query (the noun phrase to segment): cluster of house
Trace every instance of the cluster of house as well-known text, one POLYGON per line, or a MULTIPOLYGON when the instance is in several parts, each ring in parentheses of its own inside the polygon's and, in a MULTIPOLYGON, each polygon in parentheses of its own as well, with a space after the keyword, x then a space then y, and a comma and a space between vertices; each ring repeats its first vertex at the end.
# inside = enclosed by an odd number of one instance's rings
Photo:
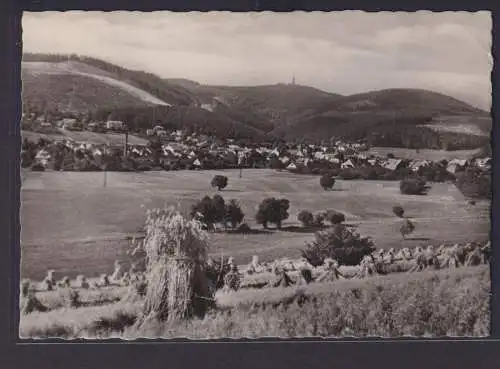
MULTIPOLYGON (((175 166, 175 163, 183 162, 179 169, 188 167, 195 169, 221 169, 242 167, 265 168, 269 167, 297 172, 302 167, 309 167, 317 165, 347 169, 353 169, 359 167, 380 167, 393 171, 405 166, 417 172, 422 167, 435 165, 432 161, 424 160, 407 160, 399 158, 378 157, 370 153, 365 145, 358 143, 347 143, 339 141, 326 145, 291 145, 255 144, 250 147, 236 144, 234 140, 222 140, 194 133, 188 136, 184 131, 179 130, 167 133, 162 127, 155 127, 150 134, 162 136, 160 155, 162 163, 175 166)), ((68 149, 87 153, 94 157, 118 151, 124 152, 124 147, 120 145, 116 146, 78 142, 67 139, 58 143, 63 145, 68 149)), ((448 172, 455 173, 469 165, 473 165, 487 169, 491 167, 491 158, 467 159, 454 159, 446 162, 448 172)), ((145 139, 143 145, 128 145, 126 149, 129 156, 134 158, 151 159, 160 148, 153 149, 145 139)), ((36 156, 37 161, 45 165, 50 159, 50 151, 45 147, 39 150, 36 156)))
POLYGON ((29 122, 30 129, 31 128, 41 132, 45 131, 49 132, 55 129, 62 129, 72 131, 82 131, 86 130, 94 132, 123 132, 125 125, 122 121, 116 120, 109 120, 105 122, 90 122, 85 125, 82 121, 75 118, 63 118, 55 122, 51 122, 43 115, 33 119, 25 114, 23 114, 23 122, 29 122))
MULTIPOLYGON (((437 163, 430 160, 415 160, 391 157, 393 158, 376 156, 369 153, 363 145, 356 144, 352 145, 338 142, 334 145, 329 147, 310 145, 307 151, 300 147, 288 150, 284 154, 275 150, 271 151, 271 155, 278 157, 286 170, 293 171, 297 171, 301 167, 308 166, 318 161, 328 162, 341 169, 354 169, 358 167, 381 167, 388 170, 393 171, 406 167, 416 172, 423 167, 430 167, 437 163)), ((482 168, 486 170, 491 169, 491 157, 486 158, 466 159, 453 159, 444 163, 447 172, 454 174, 469 166, 474 166, 482 168)))

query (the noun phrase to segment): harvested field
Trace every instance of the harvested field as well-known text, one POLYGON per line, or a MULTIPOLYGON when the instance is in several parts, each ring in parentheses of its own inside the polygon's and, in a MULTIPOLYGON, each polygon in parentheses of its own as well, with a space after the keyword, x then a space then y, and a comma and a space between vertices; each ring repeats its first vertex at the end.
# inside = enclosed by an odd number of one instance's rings
POLYGON ((337 181, 334 191, 320 191, 319 178, 315 176, 303 176, 269 170, 244 170, 242 179, 238 177, 239 171, 200 171, 125 173, 107 173, 107 187, 103 188, 104 173, 53 172, 24 172, 21 215, 22 219, 21 243, 22 247, 21 273, 23 277, 42 279, 47 269, 55 269, 58 274, 73 277, 81 273, 90 277, 112 272, 115 259, 128 260, 125 249, 128 244, 127 237, 138 232, 143 227, 146 208, 178 204, 185 209, 206 194, 212 195, 217 192, 209 186, 214 174, 225 174, 229 179, 229 186, 220 193, 227 200, 236 199, 241 203, 246 222, 256 231, 246 235, 218 233, 211 234, 212 244, 210 252, 216 255, 225 254, 234 256, 237 263, 248 263, 254 254, 258 254, 262 261, 283 257, 298 257, 306 241, 313 239, 313 234, 300 229, 296 216, 301 209, 313 211, 333 209, 346 213, 347 223, 359 225, 359 233, 373 237, 377 247, 390 248, 410 247, 430 243, 480 241, 488 239, 490 230, 489 203, 479 202, 473 207, 467 205, 467 201, 453 185, 444 183, 434 184, 428 196, 406 196, 399 193, 398 182, 378 181, 337 181), (284 222, 282 231, 264 230, 255 224, 254 215, 259 203, 268 196, 285 197, 291 201, 290 218, 284 222), (401 204, 416 225, 416 232, 403 242, 398 231, 399 225, 391 210, 394 204, 401 204))
MULTIPOLYGON (((138 329, 132 326, 141 310, 141 301, 125 301, 99 306, 90 306, 73 309, 62 307, 43 313, 37 312, 20 317, 20 337, 41 338, 59 337, 64 338, 103 338, 116 337, 131 339, 140 337, 187 338, 198 339, 232 337, 257 337, 353 336, 357 337, 376 336, 391 337, 408 335, 429 337, 452 336, 487 336, 489 332, 489 297, 490 285, 489 270, 487 266, 399 274, 356 280, 339 281, 331 283, 316 283, 300 288, 273 288, 262 290, 247 290, 218 295, 217 308, 203 319, 197 319, 176 325, 156 324, 138 329)), ((55 296, 57 292, 46 293, 55 296)))

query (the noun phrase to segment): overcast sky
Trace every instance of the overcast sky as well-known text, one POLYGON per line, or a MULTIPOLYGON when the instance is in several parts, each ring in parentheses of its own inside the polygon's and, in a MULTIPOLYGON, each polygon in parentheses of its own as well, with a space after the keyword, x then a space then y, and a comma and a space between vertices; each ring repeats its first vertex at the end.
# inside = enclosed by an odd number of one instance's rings
POLYGON ((76 53, 101 58, 128 68, 145 70, 167 78, 185 78, 208 84, 243 85, 272 84, 291 81, 293 73, 297 84, 307 85, 340 94, 350 94, 388 88, 423 88, 445 93, 488 110, 491 103, 491 18, 489 12, 471 13, 464 12, 368 13, 357 11, 328 13, 317 12, 271 13, 182 13, 160 12, 151 13, 131 12, 69 12, 23 13, 23 47, 25 52, 64 53, 76 53))

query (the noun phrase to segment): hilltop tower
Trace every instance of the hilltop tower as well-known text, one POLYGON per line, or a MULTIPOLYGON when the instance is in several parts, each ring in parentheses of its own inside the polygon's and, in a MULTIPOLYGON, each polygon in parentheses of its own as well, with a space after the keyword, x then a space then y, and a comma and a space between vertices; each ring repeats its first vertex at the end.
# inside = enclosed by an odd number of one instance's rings
POLYGON ((292 83, 290 84, 295 85, 296 84, 295 75, 296 74, 293 74, 292 79, 292 83))

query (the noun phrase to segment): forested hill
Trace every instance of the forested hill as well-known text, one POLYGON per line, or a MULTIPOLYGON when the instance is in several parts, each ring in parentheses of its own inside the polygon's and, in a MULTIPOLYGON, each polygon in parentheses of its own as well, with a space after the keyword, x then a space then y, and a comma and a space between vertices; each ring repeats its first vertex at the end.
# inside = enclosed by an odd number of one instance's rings
POLYGON ((111 113, 135 129, 144 129, 158 123, 178 128, 187 128, 226 137, 247 138, 253 140, 276 138, 299 141, 315 141, 328 139, 333 136, 350 139, 368 139, 378 146, 416 146, 433 148, 458 145, 467 148, 483 145, 491 128, 491 119, 488 113, 456 99, 436 92, 412 89, 391 89, 347 96, 325 92, 311 87, 292 84, 282 84, 262 86, 210 86, 182 78, 163 78, 147 72, 130 70, 99 59, 74 55, 25 54, 22 62, 23 98, 25 110, 49 113, 72 113, 101 120, 111 113))

